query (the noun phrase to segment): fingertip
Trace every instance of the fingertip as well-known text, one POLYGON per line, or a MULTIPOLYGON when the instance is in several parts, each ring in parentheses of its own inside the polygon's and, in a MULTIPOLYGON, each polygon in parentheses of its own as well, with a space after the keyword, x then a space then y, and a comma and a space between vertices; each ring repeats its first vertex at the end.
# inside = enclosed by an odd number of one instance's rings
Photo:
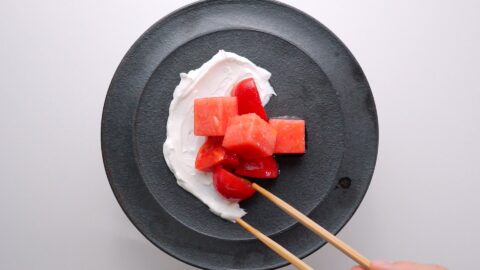
POLYGON ((390 262, 377 260, 378 261, 371 261, 371 265, 370 269, 373 270, 387 270, 392 269, 393 265, 390 262))

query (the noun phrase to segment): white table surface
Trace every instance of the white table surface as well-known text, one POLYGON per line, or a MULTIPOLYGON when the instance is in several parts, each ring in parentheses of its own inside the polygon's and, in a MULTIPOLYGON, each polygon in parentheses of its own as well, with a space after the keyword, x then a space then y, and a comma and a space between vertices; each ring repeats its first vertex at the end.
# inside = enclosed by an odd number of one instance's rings
MULTIPOLYGON (((105 95, 114 71, 127 50, 140 35, 159 18, 190 1, 69 1, 51 0, 35 1, 1 0, 0 5, 0 157, 1 178, 0 195, 0 269, 193 269, 158 250, 138 232, 123 213, 112 194, 104 171, 100 149, 100 120, 105 95)), ((339 236, 370 258, 408 259, 445 264, 452 269, 477 269, 480 234, 480 142, 480 1, 345 1, 291 1, 286 1, 312 15, 328 27, 345 42, 360 63, 371 85, 377 105, 380 127, 380 146, 377 166, 371 187, 358 211, 339 236)), ((348 269, 353 263, 331 247, 327 246, 305 259, 317 269, 348 269)))

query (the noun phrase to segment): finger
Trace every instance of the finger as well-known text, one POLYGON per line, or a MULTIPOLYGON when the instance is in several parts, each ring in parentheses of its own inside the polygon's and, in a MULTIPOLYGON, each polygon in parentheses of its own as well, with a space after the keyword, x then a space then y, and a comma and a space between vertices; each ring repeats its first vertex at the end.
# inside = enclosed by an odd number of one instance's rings
MULTIPOLYGON (((393 266, 392 264, 385 261, 372 261, 371 263, 370 270, 394 270, 393 266)), ((366 269, 360 266, 355 266, 350 270, 366 270, 366 269)))
POLYGON ((447 269, 443 267, 438 265, 434 265, 420 264, 412 262, 406 261, 402 261, 394 263, 395 267, 396 267, 400 270, 407 269, 428 270, 445 270, 447 269))
POLYGON ((388 262, 384 261, 372 261, 371 263, 370 270, 394 270, 396 269, 394 265, 388 262))

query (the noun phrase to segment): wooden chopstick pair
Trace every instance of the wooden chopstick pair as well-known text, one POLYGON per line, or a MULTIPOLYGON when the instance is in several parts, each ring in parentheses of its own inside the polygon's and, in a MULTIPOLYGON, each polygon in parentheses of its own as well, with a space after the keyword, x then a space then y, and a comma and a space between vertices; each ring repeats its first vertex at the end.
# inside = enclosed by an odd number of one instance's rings
MULTIPOLYGON (((308 217, 287 203, 257 184, 253 183, 252 187, 257 191, 276 205, 289 215, 295 219, 329 243, 362 266, 365 269, 370 269, 370 261, 365 257, 352 248, 344 242, 332 234, 308 217)), ((235 221, 241 226, 256 237, 275 252, 300 270, 312 270, 314 269, 280 245, 250 225, 240 218, 235 221)))

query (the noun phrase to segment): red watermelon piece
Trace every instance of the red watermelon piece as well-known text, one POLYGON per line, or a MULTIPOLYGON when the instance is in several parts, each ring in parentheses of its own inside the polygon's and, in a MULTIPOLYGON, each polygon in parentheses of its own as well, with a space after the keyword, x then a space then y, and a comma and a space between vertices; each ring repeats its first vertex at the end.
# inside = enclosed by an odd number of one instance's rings
POLYGON ((208 98, 194 99, 194 135, 199 136, 223 136, 225 133, 229 119, 234 116, 238 115, 238 105, 236 97, 210 97, 208 98))
POLYGON ((276 154, 301 154, 305 153, 305 120, 289 119, 270 119, 270 125, 277 131, 277 135, 274 152, 276 154))
POLYGON ((270 125, 256 114, 252 113, 236 116, 231 118, 227 128, 223 142, 223 147, 239 155, 243 158, 248 160, 272 155, 274 151, 277 131, 270 125))

